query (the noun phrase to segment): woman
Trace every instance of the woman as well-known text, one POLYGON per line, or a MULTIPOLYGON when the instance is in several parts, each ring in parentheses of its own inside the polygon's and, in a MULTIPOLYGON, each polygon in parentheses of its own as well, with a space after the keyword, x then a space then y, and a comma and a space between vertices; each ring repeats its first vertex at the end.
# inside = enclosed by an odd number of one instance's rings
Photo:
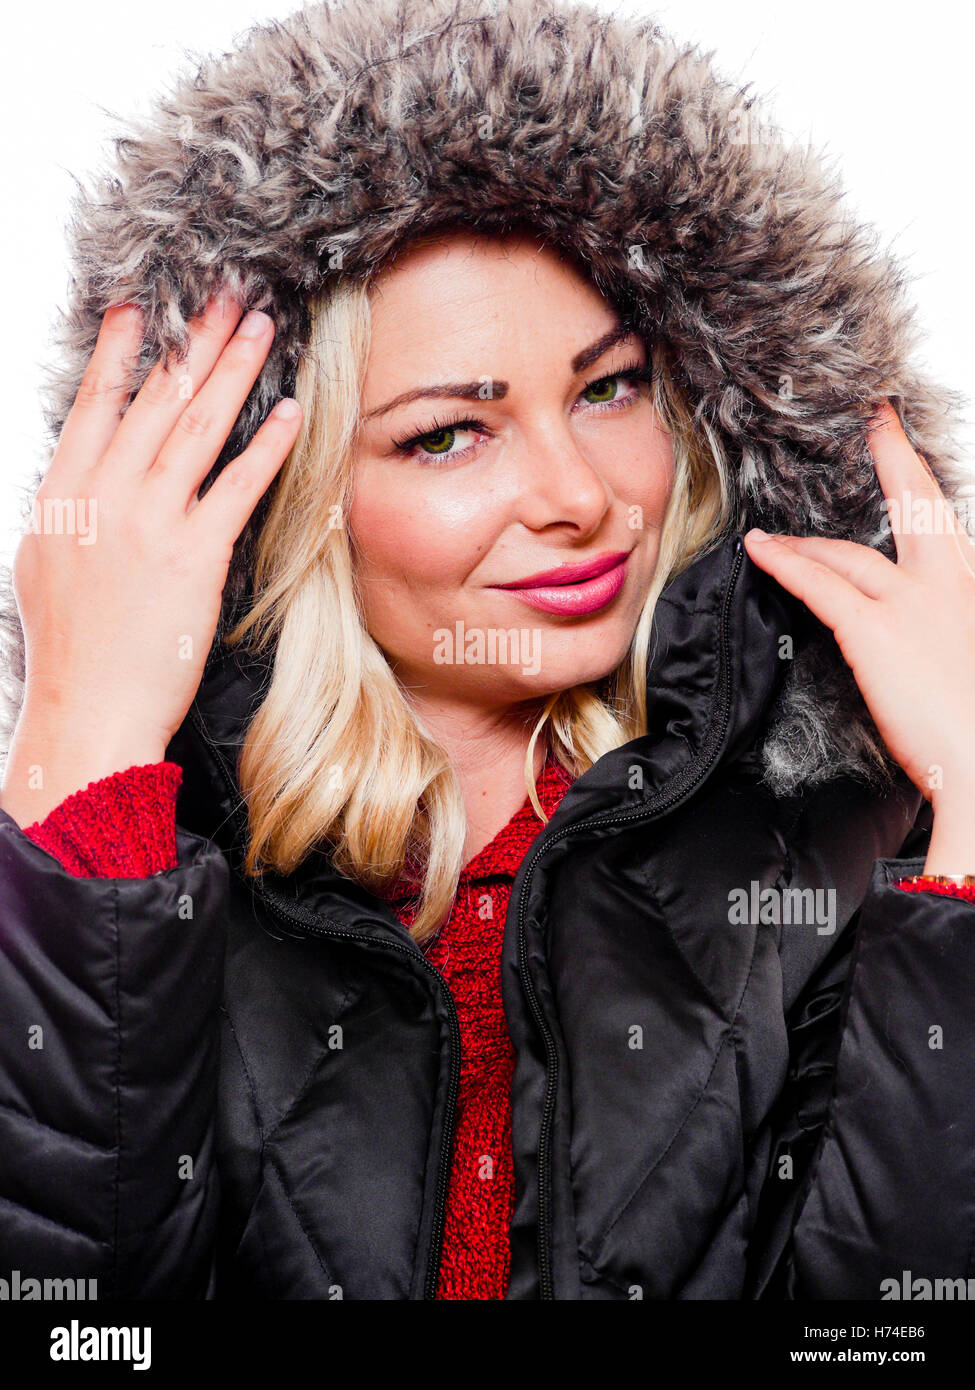
POLYGON ((3 898, 0 1254, 23 1275, 97 1278, 100 1297, 637 1299, 883 1297, 902 1276, 968 1277, 975 1154, 972 888, 951 880, 975 868, 968 694, 975 678, 975 576, 946 421, 955 402, 916 373, 895 267, 867 251, 817 167, 766 132, 744 141, 734 92, 652 26, 534 0, 501 5, 385 2, 366 11, 316 8, 262 31, 181 89, 119 153, 120 169, 79 212, 67 358, 50 415, 58 440, 17 559, 6 619, 17 716, 0 807, 3 898), (51 534, 44 521, 65 498, 89 498, 98 535, 51 534), (935 526, 894 509, 909 494, 935 526))

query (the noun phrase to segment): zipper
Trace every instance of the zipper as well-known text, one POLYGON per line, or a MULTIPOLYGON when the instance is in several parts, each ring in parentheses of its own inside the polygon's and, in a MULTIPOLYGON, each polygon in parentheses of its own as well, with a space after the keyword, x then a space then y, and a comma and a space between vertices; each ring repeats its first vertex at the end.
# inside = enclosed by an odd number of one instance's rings
MULTIPOLYGON (((423 1300, 435 1300, 441 1263, 454 1119, 459 1088, 461 1043, 459 1023, 453 998, 444 978, 417 948, 391 941, 377 944, 380 949, 394 950, 414 961, 419 961, 440 986, 447 1004, 451 1041, 447 1103, 442 1131, 431 1241, 432 1256, 428 1264, 423 1300)), ((292 926, 298 926, 317 935, 344 940, 362 941, 377 947, 375 939, 365 933, 344 930, 299 905, 285 905, 259 885, 254 885, 254 891, 275 917, 292 926)), ((212 750, 220 777, 232 798, 238 797, 239 789, 231 777, 219 748, 208 740, 204 723, 196 708, 190 708, 190 718, 205 746, 212 750)))
POLYGON ((595 827, 651 819, 686 797, 706 775, 713 763, 722 742, 730 713, 730 684, 729 637, 731 600, 744 556, 743 545, 739 540, 722 607, 720 639, 721 683, 719 694, 719 719, 713 723, 706 754, 679 774, 670 788, 665 788, 642 809, 627 815, 595 817, 590 820, 565 826, 537 845, 527 867, 519 897, 518 916, 518 949, 524 992, 544 1043, 546 1058, 546 1093, 539 1130, 537 1182, 538 1186, 538 1220, 537 1251, 540 1299, 554 1301, 554 1285, 551 1261, 552 1230, 551 1195, 552 1184, 550 1135, 558 1077, 558 1059, 554 1039, 545 1019, 531 980, 525 931, 526 902, 531 879, 539 862, 549 848, 570 834, 595 827))
MULTIPOLYGON (((638 812, 622 816, 599 817, 563 828, 537 845, 527 868, 518 906, 518 950, 526 998, 545 1045, 547 1086, 539 1133, 538 1186, 539 1219, 537 1249, 541 1299, 554 1300, 550 1253, 551 1238, 549 1134, 557 1085, 557 1052, 529 976, 525 932, 525 897, 536 866, 549 847, 572 833, 593 827, 649 819, 683 799, 707 773, 721 744, 730 712, 730 672, 728 641, 731 600, 744 557, 744 546, 739 539, 723 603, 721 623, 721 688, 719 694, 721 717, 709 739, 707 757, 678 776, 675 785, 638 812)), ((385 942, 380 948, 395 950, 413 960, 419 960, 438 983, 447 1002, 451 1041, 447 1104, 439 1164, 431 1242, 434 1255, 428 1265, 423 1300, 435 1300, 440 1270, 454 1118, 459 1087, 460 1032, 455 1005, 445 979, 420 951, 395 942, 385 942)), ((286 907, 260 886, 254 886, 257 894, 277 919, 325 937, 376 943, 369 935, 343 930, 305 909, 286 907)), ((194 704, 188 714, 205 747, 212 750, 220 776, 232 799, 239 793, 218 747, 209 741, 203 720, 194 704)))

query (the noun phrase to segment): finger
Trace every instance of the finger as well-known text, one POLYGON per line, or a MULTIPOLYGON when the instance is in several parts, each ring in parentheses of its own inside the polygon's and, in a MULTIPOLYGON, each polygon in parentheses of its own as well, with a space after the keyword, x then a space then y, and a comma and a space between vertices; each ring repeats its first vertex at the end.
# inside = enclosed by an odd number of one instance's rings
POLYGON ((265 313, 253 312, 246 316, 226 346, 204 385, 178 418, 170 435, 146 476, 148 482, 179 493, 182 508, 188 507, 224 446, 232 428, 265 362, 274 332, 272 320, 265 313))
MULTIPOLYGON (((954 503, 948 502, 944 509, 945 529, 954 537, 963 566, 970 573, 975 573, 975 538, 970 531, 971 519, 971 497, 972 485, 966 485, 961 490, 961 495, 954 503)), ((919 455, 926 467, 930 467, 923 456, 919 455)))
POLYGON ((832 630, 841 646, 853 627, 873 619, 879 605, 855 585, 821 561, 799 553, 798 549, 772 537, 760 539, 752 529, 744 537, 749 556, 787 590, 801 600, 819 620, 832 630))
POLYGON ((867 441, 887 504, 888 515, 899 563, 908 568, 924 568, 938 563, 945 550, 945 536, 955 534, 956 518, 933 474, 911 445, 892 406, 886 401, 876 414, 867 434, 867 441))
POLYGON ((892 561, 875 549, 858 543, 836 538, 788 536, 775 536, 778 542, 787 546, 797 553, 826 566, 854 586, 866 597, 877 600, 889 599, 897 586, 904 581, 904 575, 892 561))
MULTIPOLYGON (((970 523, 962 521, 955 513, 956 528, 954 534, 960 558, 964 567, 971 574, 975 574, 975 537, 968 528, 970 523)), ((967 514, 968 502, 963 503, 963 510, 967 514)))
POLYGON ((61 432, 56 453, 48 475, 65 474, 72 469, 93 467, 101 457, 119 426, 122 409, 128 399, 127 364, 138 353, 144 329, 144 314, 139 306, 125 304, 111 307, 103 315, 95 345, 61 432))
POLYGON ((195 500, 189 511, 188 525, 196 529, 201 538, 218 536, 230 546, 240 534, 252 512, 293 447, 301 426, 302 414, 300 405, 290 397, 278 402, 245 450, 222 470, 204 497, 195 500))
POLYGON ((107 468, 123 467, 127 473, 146 471, 151 467, 178 419, 209 375, 241 317, 241 308, 227 292, 210 299, 202 314, 188 323, 189 345, 185 361, 177 362, 173 353, 153 366, 122 419, 106 452, 104 461, 107 468))

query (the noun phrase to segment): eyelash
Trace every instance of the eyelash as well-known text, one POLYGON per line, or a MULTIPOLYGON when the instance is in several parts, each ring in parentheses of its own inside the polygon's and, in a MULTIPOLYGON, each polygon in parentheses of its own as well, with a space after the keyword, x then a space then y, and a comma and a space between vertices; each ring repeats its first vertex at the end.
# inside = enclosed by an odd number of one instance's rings
MULTIPOLYGON (((392 441, 398 453, 409 456, 411 450, 428 437, 452 429, 470 428, 484 432, 483 422, 469 417, 455 417, 444 419, 435 419, 431 426, 424 430, 392 441)), ((654 375, 652 366, 632 363, 616 371, 592 379, 582 388, 583 392, 603 382, 620 378, 650 384, 654 375)), ((460 452, 442 455, 428 454, 421 455, 426 461, 435 461, 439 456, 450 462, 463 457, 478 445, 471 445, 460 452)), ((631 397, 625 401, 593 402, 587 403, 599 409, 620 409, 631 403, 631 397)))

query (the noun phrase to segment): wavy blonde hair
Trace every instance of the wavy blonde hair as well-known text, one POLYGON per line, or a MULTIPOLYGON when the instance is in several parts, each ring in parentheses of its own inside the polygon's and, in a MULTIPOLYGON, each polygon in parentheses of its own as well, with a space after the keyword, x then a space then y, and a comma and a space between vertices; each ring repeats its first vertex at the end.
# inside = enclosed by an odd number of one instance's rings
MULTIPOLYGON (((277 478, 255 551, 253 605, 224 641, 274 651, 272 683, 246 732, 237 773, 248 812, 248 845, 243 872, 254 876, 269 868, 286 875, 315 847, 326 843, 338 870, 379 896, 405 872, 416 889, 411 935, 420 943, 430 938, 451 910, 463 861, 467 821, 460 786, 445 751, 426 728, 364 624, 355 578, 353 542, 345 523, 351 498, 360 421, 359 405, 370 340, 370 284, 345 280, 311 303, 311 333, 298 370, 295 394, 304 411, 300 434, 277 478)), ((726 461, 704 422, 696 423, 677 385, 665 345, 653 344, 651 399, 660 422, 672 437, 674 480, 663 523, 657 568, 627 654, 617 669, 601 680, 548 696, 532 730, 525 763, 526 791, 543 822, 532 772, 538 739, 576 777, 606 752, 647 731, 646 672, 655 602, 666 583, 725 533, 730 514, 726 461)))

